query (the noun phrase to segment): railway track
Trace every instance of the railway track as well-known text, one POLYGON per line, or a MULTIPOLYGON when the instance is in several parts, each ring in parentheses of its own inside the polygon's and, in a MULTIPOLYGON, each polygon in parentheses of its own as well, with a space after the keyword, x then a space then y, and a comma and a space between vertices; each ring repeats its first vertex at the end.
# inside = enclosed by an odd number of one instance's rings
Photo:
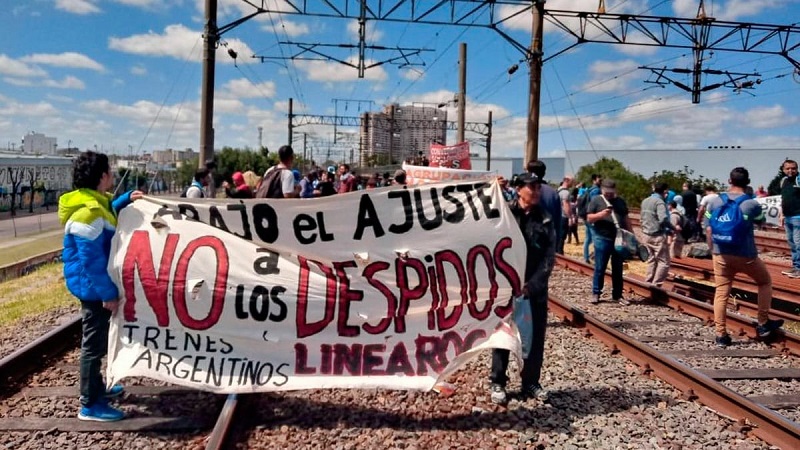
MULTIPOLYGON (((773 253, 781 255, 788 256, 791 254, 785 235, 773 232, 765 232, 757 231, 755 234, 755 244, 759 251, 773 253)), ((639 215, 629 214, 629 219, 633 228, 639 228, 640 224, 640 220, 639 215)))
POLYGON ((221 396, 173 386, 153 385, 145 381, 134 381, 126 387, 126 392, 135 396, 136 410, 123 421, 106 423, 80 421, 75 414, 77 390, 77 350, 80 341, 81 317, 77 315, 24 347, 0 360, 0 409, 15 411, 19 405, 38 399, 54 404, 40 412, 38 417, 10 414, 0 418, 0 432, 35 432, 50 433, 56 431, 133 433, 157 433, 176 434, 186 441, 186 448, 204 442, 204 449, 211 450, 226 449, 235 414, 241 409, 242 398, 236 395, 221 396), (41 380, 49 378, 75 381, 70 386, 41 380), (55 371, 54 375, 41 375, 41 371, 55 371))
MULTIPOLYGON (((755 323, 753 319, 730 312, 727 325, 736 337, 735 345, 727 349, 716 349, 713 345, 713 332, 706 326, 713 321, 713 308, 708 304, 631 279, 625 278, 625 290, 646 300, 629 307, 619 307, 614 303, 590 305, 586 294, 586 304, 571 305, 551 296, 550 310, 572 325, 585 328, 587 334, 600 339, 614 352, 620 352, 639 366, 644 373, 655 375, 681 390, 687 399, 694 399, 737 421, 743 430, 749 431, 769 443, 787 449, 800 447, 800 424, 775 411, 800 406, 800 394, 771 395, 743 394, 735 392, 735 384, 742 381, 760 386, 761 380, 800 380, 800 336, 790 333, 777 333, 767 346, 755 340, 755 323)), ((583 262, 559 256, 557 262, 560 266, 585 275, 591 274, 594 270, 583 262)), ((768 387, 758 387, 764 393, 768 387)))

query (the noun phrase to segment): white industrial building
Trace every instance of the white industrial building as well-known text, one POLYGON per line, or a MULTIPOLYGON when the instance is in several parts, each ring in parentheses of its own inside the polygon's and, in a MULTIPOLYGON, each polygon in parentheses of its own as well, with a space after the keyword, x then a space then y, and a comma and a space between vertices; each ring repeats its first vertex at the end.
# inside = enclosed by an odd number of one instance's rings
POLYGON ((41 133, 36 133, 35 131, 31 131, 22 138, 21 152, 27 154, 55 155, 57 150, 57 138, 53 137, 48 137, 41 133))

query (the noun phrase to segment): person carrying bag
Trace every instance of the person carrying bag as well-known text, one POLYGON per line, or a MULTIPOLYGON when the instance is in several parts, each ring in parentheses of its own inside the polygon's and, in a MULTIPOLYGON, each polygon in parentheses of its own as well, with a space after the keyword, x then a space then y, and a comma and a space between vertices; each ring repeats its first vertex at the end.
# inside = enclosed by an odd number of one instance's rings
MULTIPOLYGON (((638 254, 639 244, 635 234, 621 227, 613 210, 611 215, 616 229, 616 236, 614 240, 614 250, 622 256, 626 260, 631 259, 633 255, 638 254)), ((601 196, 609 208, 613 209, 611 204, 606 197, 601 196)))

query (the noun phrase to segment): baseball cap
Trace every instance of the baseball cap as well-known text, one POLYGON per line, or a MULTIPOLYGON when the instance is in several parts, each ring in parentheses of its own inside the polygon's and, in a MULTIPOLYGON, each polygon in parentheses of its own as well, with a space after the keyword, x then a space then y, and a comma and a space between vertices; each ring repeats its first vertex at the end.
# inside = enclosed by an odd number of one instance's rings
POLYGON ((541 184, 541 179, 534 174, 525 172, 527 173, 518 174, 515 178, 515 186, 519 186, 535 184, 541 184))
POLYGON ((614 180, 610 179, 603 179, 601 183, 601 191, 610 192, 616 192, 616 184, 614 180))

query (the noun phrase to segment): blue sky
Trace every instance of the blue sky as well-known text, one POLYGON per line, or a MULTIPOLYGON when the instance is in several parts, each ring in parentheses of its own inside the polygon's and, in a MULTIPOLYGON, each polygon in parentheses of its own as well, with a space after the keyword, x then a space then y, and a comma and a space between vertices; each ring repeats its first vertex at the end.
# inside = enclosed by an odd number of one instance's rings
MULTIPOLYGON (((141 153, 166 147, 198 149, 202 44, 203 0, 6 0, 0 15, 4 38, 0 51, 0 149, 19 141, 31 129, 58 138, 59 147, 99 148, 107 152, 141 153)), ((215 122, 216 146, 257 147, 259 126, 264 128, 263 143, 274 150, 286 141, 288 99, 293 96, 296 113, 355 116, 393 101, 401 104, 445 102, 452 99, 457 88, 458 42, 468 43, 467 84, 467 121, 486 122, 489 109, 494 115, 493 155, 522 156, 526 132, 528 70, 524 62, 512 76, 506 70, 523 56, 491 29, 368 21, 367 41, 372 45, 432 49, 411 59, 425 66, 408 67, 386 64, 367 70, 365 79, 358 79, 356 69, 332 62, 276 60, 262 64, 250 56, 290 56, 299 50, 278 41, 336 44, 357 44, 357 21, 284 14, 263 14, 226 33, 217 54, 215 122), (226 47, 239 53, 235 65, 226 47), (371 105, 348 100, 372 100, 371 105)), ((690 94, 672 86, 662 87, 644 82, 653 77, 638 65, 691 68, 691 54, 679 49, 597 44, 584 44, 545 63, 543 74, 540 147, 541 156, 557 155, 565 149, 659 148, 705 148, 710 145, 740 145, 747 148, 800 148, 800 75, 793 75, 793 66, 783 57, 726 52, 706 54, 705 68, 760 74, 761 83, 752 90, 717 89, 703 93, 701 104, 692 105, 690 94)), ((800 0, 719 0, 706 2, 707 13, 721 20, 788 25, 800 18, 800 0)), ((608 12, 693 18, 698 1, 619 0, 605 2, 608 12)), ((225 25, 253 11, 253 7, 243 0, 219 0, 218 24, 225 25)), ((530 42, 530 15, 524 13, 501 28, 520 43, 530 42)), ((548 24, 544 39, 546 57, 574 42, 548 24)), ((304 125, 295 131, 309 133, 312 144, 324 148, 332 137, 333 127, 304 125)), ((598 0, 548 0, 546 8, 594 11, 598 0)), ((367 51, 367 59, 375 61, 396 57, 396 52, 367 51)), ((354 51, 326 49, 341 60, 354 57, 354 51)), ((689 84, 688 75, 675 75, 675 79, 689 84)), ((718 82, 719 78, 706 77, 703 85, 718 82)), ((340 144, 333 152, 341 151, 351 144, 340 144)), ((800 48, 791 55, 800 61, 800 48)))

